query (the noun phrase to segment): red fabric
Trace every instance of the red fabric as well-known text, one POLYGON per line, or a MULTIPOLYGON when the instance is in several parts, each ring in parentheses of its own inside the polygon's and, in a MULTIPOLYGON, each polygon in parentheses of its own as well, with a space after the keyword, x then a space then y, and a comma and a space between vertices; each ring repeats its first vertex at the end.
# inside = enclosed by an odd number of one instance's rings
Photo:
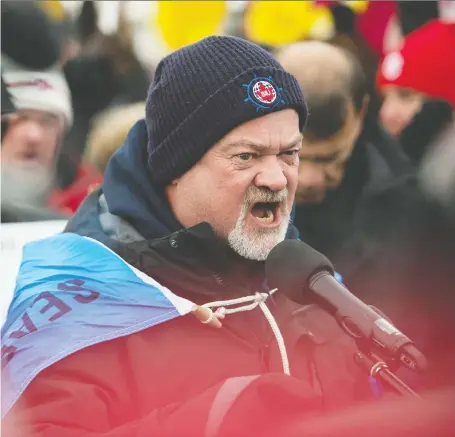
MULTIPOLYGON (((283 375, 279 348, 262 314, 253 311, 226 318, 221 329, 214 329, 201 323, 190 314, 142 331, 91 346, 72 354, 39 373, 27 388, 13 408, 2 421, 2 429, 16 430, 6 435, 17 437, 200 437, 207 435, 205 428, 216 396, 225 381, 247 376, 262 375, 249 385, 231 384, 224 393, 227 403, 239 398, 238 407, 226 417, 227 431, 220 436, 288 436, 285 432, 268 433, 260 432, 274 425, 285 425, 290 420, 301 420, 311 415, 343 410, 371 397, 366 373, 354 363, 355 344, 328 313, 317 307, 299 308, 283 297, 277 296, 271 309, 285 339, 293 377, 283 375), (256 434, 238 432, 249 425, 257 431, 260 424, 263 428, 256 434)), ((52 339, 53 326, 49 326, 48 337, 52 339)))
POLYGON ((54 192, 49 199, 49 206, 54 210, 70 215, 75 213, 79 206, 88 195, 102 183, 103 177, 98 171, 91 167, 87 166, 80 166, 78 172, 76 179, 68 188, 54 192))
POLYGON ((365 13, 357 15, 357 30, 365 39, 368 44, 376 53, 380 57, 384 56, 383 43, 386 30, 390 20, 394 15, 396 11, 396 2, 392 1, 370 1, 368 8, 365 13))
MULTIPOLYGON (((383 50, 383 42, 386 29, 389 21, 396 11, 396 1, 369 1, 367 10, 365 12, 357 14, 356 19, 356 29, 364 38, 370 48, 375 51, 380 58, 384 55, 383 50)), ((342 2, 336 1, 320 0, 316 0, 315 3, 327 6, 331 6, 342 2)))
POLYGON ((377 82, 379 88, 389 85, 394 85, 409 88, 425 94, 431 97, 448 101, 455 109, 455 23, 445 23, 439 20, 433 20, 407 36, 400 51, 389 53, 382 62, 378 73, 377 82))

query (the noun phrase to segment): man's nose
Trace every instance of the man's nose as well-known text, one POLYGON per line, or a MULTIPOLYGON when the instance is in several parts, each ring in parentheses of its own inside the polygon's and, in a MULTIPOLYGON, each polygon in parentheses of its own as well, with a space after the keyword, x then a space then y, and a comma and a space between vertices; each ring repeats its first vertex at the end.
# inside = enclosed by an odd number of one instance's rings
POLYGON ((256 175, 255 182, 256 187, 262 187, 270 189, 272 191, 277 192, 282 190, 286 188, 288 181, 278 160, 271 157, 271 159, 266 163, 264 163, 263 167, 260 172, 256 175))
POLYGON ((301 162, 300 164, 299 171, 298 188, 303 189, 320 189, 324 188, 325 184, 325 176, 324 169, 319 165, 313 163, 307 162, 301 162))
POLYGON ((380 120, 384 127, 388 130, 390 134, 394 135, 398 135, 399 133, 401 123, 402 115, 399 109, 390 99, 385 99, 381 107, 379 112, 379 116, 380 120))
POLYGON ((30 121, 25 125, 23 127, 25 136, 29 144, 30 143, 35 144, 35 143, 39 143, 43 140, 44 134, 44 130, 42 126, 38 122, 34 121, 30 121))

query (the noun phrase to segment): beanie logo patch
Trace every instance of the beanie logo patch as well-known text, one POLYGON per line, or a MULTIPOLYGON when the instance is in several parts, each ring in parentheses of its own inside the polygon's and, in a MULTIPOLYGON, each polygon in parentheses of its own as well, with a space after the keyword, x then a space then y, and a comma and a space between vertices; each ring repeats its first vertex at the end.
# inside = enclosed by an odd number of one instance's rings
POLYGON ((285 103, 281 95, 282 88, 279 88, 274 84, 271 76, 267 77, 256 77, 248 84, 243 84, 247 91, 247 96, 244 101, 253 103, 257 107, 255 111, 272 109, 278 105, 285 103))

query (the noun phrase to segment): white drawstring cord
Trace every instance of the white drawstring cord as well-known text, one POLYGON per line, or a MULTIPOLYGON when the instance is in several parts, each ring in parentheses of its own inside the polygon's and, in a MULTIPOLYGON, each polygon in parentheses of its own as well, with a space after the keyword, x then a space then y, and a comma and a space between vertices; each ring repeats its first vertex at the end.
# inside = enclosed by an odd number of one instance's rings
POLYGON ((215 312, 211 312, 209 318, 201 323, 209 324, 215 316, 219 319, 224 319, 227 314, 231 314, 239 312, 249 311, 254 309, 259 306, 270 325, 276 339, 280 353, 284 373, 290 376, 289 362, 283 337, 276 321, 265 302, 268 297, 277 291, 277 289, 273 289, 268 293, 270 294, 257 292, 254 296, 247 296, 235 299, 213 302, 202 305, 203 308, 217 308, 215 312), (237 305, 246 303, 249 302, 253 302, 248 305, 239 306, 231 309, 226 308, 226 306, 237 305))

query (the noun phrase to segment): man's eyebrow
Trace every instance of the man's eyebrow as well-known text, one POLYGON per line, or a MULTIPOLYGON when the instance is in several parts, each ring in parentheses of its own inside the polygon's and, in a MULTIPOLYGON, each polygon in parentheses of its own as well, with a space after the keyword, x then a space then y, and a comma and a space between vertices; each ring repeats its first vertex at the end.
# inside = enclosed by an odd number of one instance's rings
POLYGON ((303 135, 302 133, 298 133, 300 134, 292 141, 288 144, 286 146, 282 147, 283 150, 287 150, 292 148, 296 146, 296 145, 300 145, 303 139, 303 135))
MULTIPOLYGON (((269 148, 269 146, 264 144, 258 143, 249 140, 242 139, 233 141, 226 144, 225 148, 238 148, 243 147, 254 150, 260 152, 264 150, 269 148)), ((285 146, 280 149, 287 150, 301 143, 303 136, 300 132, 299 134, 295 139, 285 146)))

